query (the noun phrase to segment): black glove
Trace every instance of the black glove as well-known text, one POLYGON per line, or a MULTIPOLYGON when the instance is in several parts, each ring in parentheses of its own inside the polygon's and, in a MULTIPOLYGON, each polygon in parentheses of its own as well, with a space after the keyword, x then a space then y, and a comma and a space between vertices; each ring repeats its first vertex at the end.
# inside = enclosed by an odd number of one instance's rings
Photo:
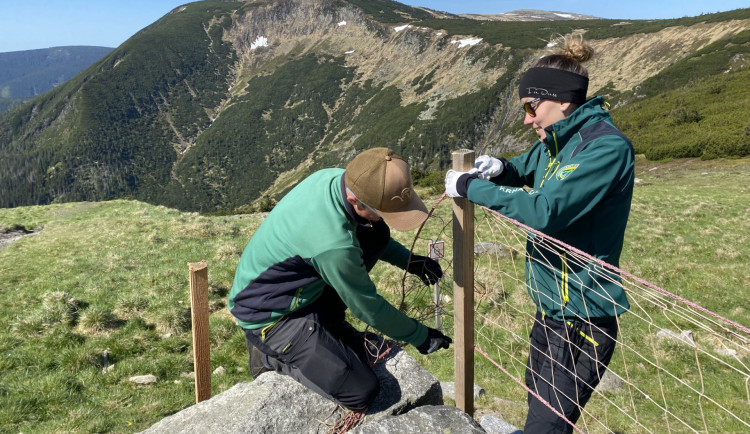
POLYGON ((426 355, 431 353, 441 348, 448 349, 451 342, 452 344, 452 340, 450 337, 446 336, 438 330, 428 327, 428 333, 427 338, 424 343, 416 347, 419 352, 426 355))
POLYGON ((434 284, 443 276, 443 272, 439 264, 436 260, 424 256, 416 255, 412 255, 411 259, 406 269, 408 272, 417 276, 423 281, 425 285, 429 285, 434 284))

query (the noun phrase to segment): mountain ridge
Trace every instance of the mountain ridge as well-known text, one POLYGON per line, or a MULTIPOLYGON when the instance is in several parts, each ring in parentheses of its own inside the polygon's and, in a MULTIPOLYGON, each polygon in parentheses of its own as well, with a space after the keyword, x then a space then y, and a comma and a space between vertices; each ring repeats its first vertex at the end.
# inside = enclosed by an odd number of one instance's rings
MULTIPOLYGON (((712 45, 713 65, 734 65, 732 76, 744 81, 748 45, 743 38, 750 26, 750 10, 660 22, 593 20, 530 22, 491 22, 449 17, 437 19, 425 10, 383 0, 284 0, 236 2, 194 2, 175 9, 63 85, 0 117, 0 153, 7 157, 8 167, 0 172, 0 207, 124 197, 192 211, 211 212, 239 209, 280 196, 310 171, 327 166, 343 166, 354 153, 373 146, 391 146, 419 170, 441 170, 449 164, 451 150, 466 147, 497 154, 518 152, 534 140, 522 123, 514 90, 520 73, 545 51, 553 36, 581 32, 600 54, 589 66, 593 72, 590 93, 609 96, 614 106, 628 108, 648 97, 639 87, 687 62, 691 62, 690 75, 708 60, 708 54, 692 56, 712 45)), ((641 134, 637 149, 645 153, 662 142, 641 132, 627 110, 619 109, 632 133, 641 134)), ((678 121, 698 125, 706 116, 683 108, 678 121)), ((747 152, 744 144, 731 152, 740 155, 747 152)), ((689 148, 692 153, 701 152, 699 143, 689 148)))
POLYGON ((108 47, 86 46, 60 46, 40 49, 17 51, 0 53, 0 113, 20 104, 29 99, 42 94, 63 83, 114 49, 108 47))
POLYGON ((599 20, 603 18, 590 15, 567 12, 559 11, 550 11, 531 9, 520 9, 502 13, 484 14, 486 13, 470 14, 458 14, 458 16, 478 20, 503 21, 542 21, 565 20, 599 20))

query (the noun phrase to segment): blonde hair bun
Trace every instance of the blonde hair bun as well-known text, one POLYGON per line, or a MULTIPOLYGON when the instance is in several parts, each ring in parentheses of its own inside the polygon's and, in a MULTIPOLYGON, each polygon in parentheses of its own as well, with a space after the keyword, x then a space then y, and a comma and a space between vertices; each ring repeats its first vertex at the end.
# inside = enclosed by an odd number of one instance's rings
POLYGON ((554 45, 556 47, 561 47, 555 54, 565 57, 578 63, 582 63, 591 59, 595 53, 593 48, 585 41, 581 35, 570 35, 566 36, 560 36, 554 45))

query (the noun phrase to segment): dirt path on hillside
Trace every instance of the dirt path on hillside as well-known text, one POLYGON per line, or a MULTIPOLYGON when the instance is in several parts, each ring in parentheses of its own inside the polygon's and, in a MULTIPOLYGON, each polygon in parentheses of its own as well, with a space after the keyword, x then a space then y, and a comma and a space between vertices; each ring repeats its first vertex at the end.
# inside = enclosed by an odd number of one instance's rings
POLYGON ((20 228, 0 228, 0 249, 1 249, 20 239, 25 236, 39 233, 39 231, 30 231, 22 227, 20 228))

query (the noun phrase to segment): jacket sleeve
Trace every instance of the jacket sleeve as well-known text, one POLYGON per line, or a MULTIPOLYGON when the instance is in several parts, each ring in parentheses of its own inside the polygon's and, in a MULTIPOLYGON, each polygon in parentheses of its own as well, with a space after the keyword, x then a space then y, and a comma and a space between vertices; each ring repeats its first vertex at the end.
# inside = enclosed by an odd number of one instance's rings
POLYGON ((555 233, 569 226, 591 210, 610 194, 617 194, 613 190, 627 180, 622 178, 632 176, 633 160, 629 145, 619 137, 607 136, 589 142, 585 149, 577 154, 573 159, 561 162, 558 168, 576 166, 564 178, 556 171, 547 177, 559 177, 552 182, 548 181, 540 188, 534 188, 527 192, 523 189, 497 185, 491 182, 478 179, 470 184, 467 197, 473 202, 495 210, 506 216, 517 220, 533 228, 549 234, 555 233))
POLYGON ((387 262, 402 269, 406 269, 409 260, 410 252, 407 248, 397 241, 391 238, 381 258, 387 262))
POLYGON ((502 174, 491 179, 492 182, 499 185, 503 185, 511 187, 522 187, 525 185, 532 186, 534 182, 534 178, 535 172, 538 166, 538 160, 543 153, 544 147, 541 141, 537 141, 525 154, 511 158, 506 165, 502 174))
POLYGON ((358 247, 351 246, 326 251, 314 257, 310 262, 325 282, 336 290, 353 315, 362 321, 394 339, 408 342, 413 345, 417 346, 423 343, 427 337, 427 328, 416 320, 398 310, 377 293, 375 285, 371 280, 362 261, 358 247))

